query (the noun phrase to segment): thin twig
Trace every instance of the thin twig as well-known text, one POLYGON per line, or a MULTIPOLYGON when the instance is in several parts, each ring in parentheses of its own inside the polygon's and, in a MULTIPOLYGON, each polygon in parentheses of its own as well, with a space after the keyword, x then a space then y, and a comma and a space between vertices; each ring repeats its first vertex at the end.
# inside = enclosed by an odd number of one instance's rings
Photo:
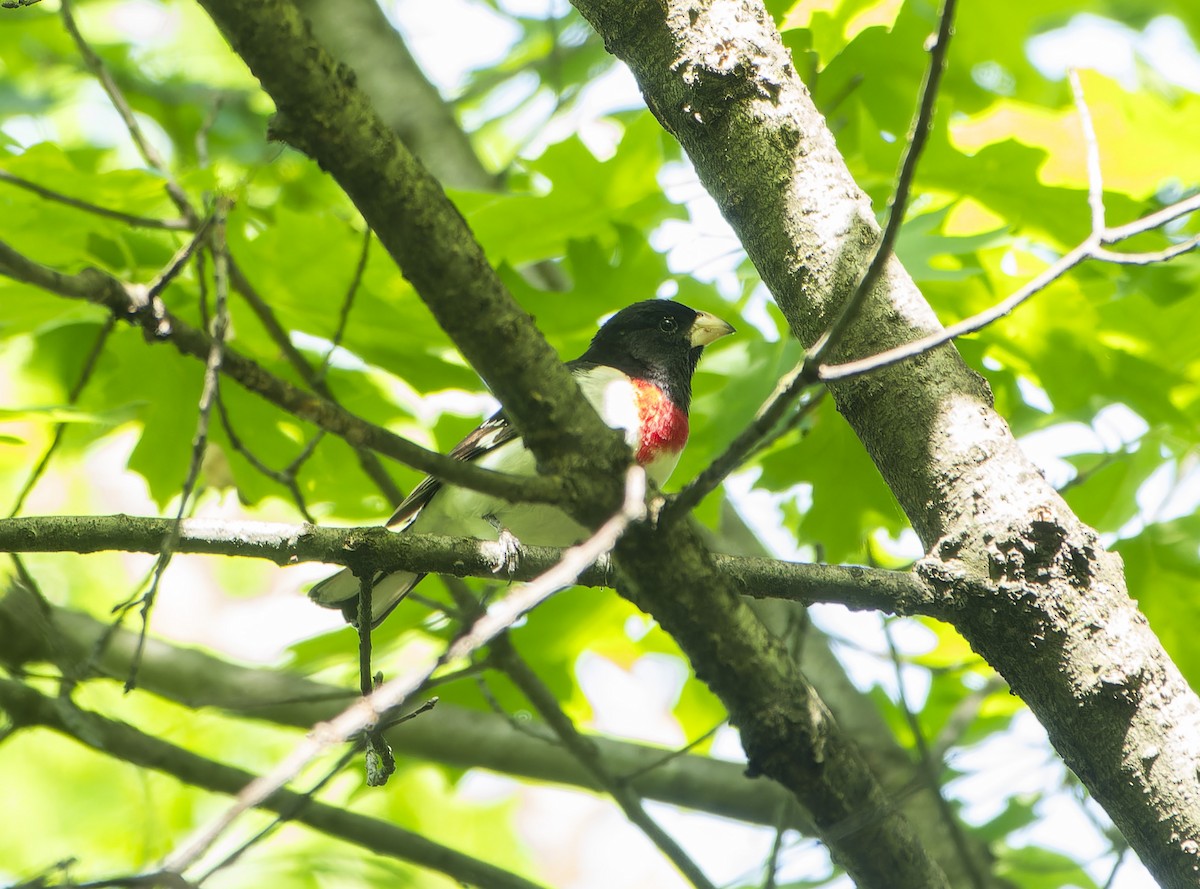
POLYGON ((613 799, 633 824, 642 831, 697 889, 715 889, 714 885, 674 839, 646 813, 641 796, 634 791, 628 782, 616 778, 605 767, 595 744, 579 732, 573 722, 562 709, 553 693, 514 648, 507 634, 500 634, 492 643, 493 660, 517 686, 559 738, 563 745, 613 799))
POLYGON ((867 296, 874 287, 891 257, 903 220, 919 160, 931 129, 938 94, 952 34, 956 0, 943 0, 939 16, 938 30, 929 49, 930 59, 924 74, 917 111, 911 126, 888 207, 887 221, 864 273, 833 323, 809 350, 805 362, 808 376, 815 381, 817 368, 839 343, 845 332, 854 321, 867 296))
MULTIPOLYGON (((101 326, 86 356, 79 375, 67 395, 67 406, 74 406, 92 375, 109 337, 115 325, 115 318, 110 315, 101 326)), ((50 443, 30 473, 9 512, 9 518, 18 515, 25 501, 46 469, 51 458, 63 440, 67 423, 58 423, 56 427, 50 443)))
POLYGON ((160 219, 130 214, 104 207, 58 192, 24 179, 6 171, 0 170, 0 182, 6 182, 29 191, 43 198, 96 215, 116 220, 132 227, 158 229, 176 231, 189 231, 194 227, 187 219, 160 219))
POLYGON ((177 251, 164 268, 149 282, 145 285, 148 298, 152 299, 160 295, 169 284, 182 270, 196 253, 207 237, 213 219, 210 215, 195 230, 191 239, 177 251))
POLYGON ((1200 192, 1124 225, 1108 228, 1101 239, 1101 243, 1110 245, 1163 226, 1177 219, 1200 209, 1200 192))
POLYGON ((576 576, 599 557, 611 551, 630 522, 640 519, 645 513, 645 471, 633 465, 627 473, 625 499, 621 509, 607 521, 586 542, 565 551, 561 561, 534 581, 497 603, 451 644, 445 652, 422 669, 384 683, 370 695, 356 702, 332 720, 315 726, 309 736, 271 771, 246 785, 230 808, 206 827, 191 841, 178 848, 167 857, 164 869, 180 873, 207 850, 241 814, 281 789, 314 758, 333 746, 378 723, 380 719, 400 707, 438 669, 445 664, 466 657, 512 625, 518 618, 557 591, 571 584, 576 576))
POLYGON ((363 241, 360 255, 339 312, 338 322, 330 342, 330 346, 315 373, 315 380, 323 383, 327 374, 333 354, 340 345, 343 338, 353 304, 367 265, 372 234, 368 225, 364 231, 363 241))
POLYGON ((961 824, 942 793, 940 777, 942 762, 933 758, 921 724, 908 702, 904 682, 902 663, 891 629, 891 620, 886 618, 883 622, 884 633, 893 667, 898 689, 898 702, 913 737, 919 760, 919 765, 928 790, 934 797, 937 808, 968 877, 974 889, 985 889, 986 883, 978 863, 968 848, 961 824))
POLYGON ((764 879, 762 889, 776 889, 780 856, 783 849, 783 841, 787 823, 787 811, 791 804, 790 800, 780 805, 779 815, 775 829, 775 834, 771 849, 765 867, 764 879))
POLYGON ((163 175, 168 194, 193 229, 199 225, 200 218, 191 205, 183 189, 170 173, 167 163, 143 132, 131 107, 103 62, 80 32, 71 11, 71 0, 61 0, 60 10, 65 27, 75 44, 87 68, 99 82, 122 120, 139 153, 151 168, 163 175))
POLYGON ((316 795, 358 755, 357 747, 351 747, 328 769, 324 775, 307 790, 297 794, 291 805, 277 815, 270 823, 243 842, 235 849, 208 869, 200 876, 190 881, 193 886, 200 886, 215 874, 233 864, 254 846, 260 843, 281 826, 292 820, 315 799, 316 795))
POLYGON ((1174 258, 1197 249, 1200 245, 1200 234, 1187 240, 1158 251, 1131 253, 1124 253, 1103 248, 1096 248, 1093 252, 1091 258, 1122 265, 1148 265, 1168 261, 1174 258))
POLYGON ((1103 231, 1106 226, 1106 217, 1103 196, 1103 182, 1099 146, 1090 111, 1085 99, 1077 69, 1072 68, 1068 70, 1068 78, 1079 117, 1085 148, 1088 185, 1088 201, 1091 212, 1091 227, 1093 233, 1103 231))
POLYGON ((155 601, 162 576, 170 562, 177 544, 183 519, 197 482, 207 445, 211 413, 217 397, 227 327, 228 267, 225 251, 225 225, 229 205, 225 199, 219 199, 212 218, 213 268, 215 299, 215 315, 212 327, 210 349, 206 365, 188 471, 181 489, 179 507, 170 533, 164 538, 150 586, 141 600, 140 615, 142 619, 137 648, 125 685, 127 693, 135 687, 137 671, 148 633, 149 615, 155 601))
POLYGON ((661 767, 674 760, 687 754, 695 748, 713 736, 727 722, 723 720, 685 745, 669 752, 642 767, 621 776, 619 780, 625 784, 630 784, 638 778, 661 767))
POLYGON ((808 386, 793 370, 780 383, 759 409, 752 421, 717 458, 670 500, 662 515, 662 520, 670 521, 689 512, 722 483, 725 478, 753 454, 768 446, 787 430, 802 422, 820 402, 823 392, 817 394, 799 406, 781 428, 780 422, 794 400, 793 396, 808 386))

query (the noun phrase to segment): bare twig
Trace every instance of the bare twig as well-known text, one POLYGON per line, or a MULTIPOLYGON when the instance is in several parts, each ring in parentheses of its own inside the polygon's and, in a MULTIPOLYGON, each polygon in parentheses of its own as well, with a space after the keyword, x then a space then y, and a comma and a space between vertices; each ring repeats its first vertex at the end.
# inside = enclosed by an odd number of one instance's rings
MULTIPOLYGON (((115 324, 115 318, 109 316, 101 326, 84 361, 79 375, 68 394, 66 403, 70 406, 75 404, 90 379, 115 324)), ((56 427, 50 443, 30 473, 9 512, 9 518, 17 515, 45 470, 51 458, 63 439, 67 423, 58 423, 56 427)))
POLYGON ((627 784, 648 773, 660 768, 670 762, 686 754, 710 738, 725 724, 723 720, 685 745, 669 752, 657 759, 634 771, 621 775, 619 780, 623 783, 627 784))
POLYGON ((857 315, 861 306, 879 278, 891 257, 902 224, 918 162, 931 129, 938 93, 952 34, 956 0, 943 0, 939 16, 938 30, 929 49, 930 57, 921 86, 918 108, 909 132, 895 184, 888 206, 888 218, 868 265, 834 322, 809 350, 805 360, 806 375, 811 380, 816 380, 816 370, 836 346, 857 315))
POLYGON ((934 759, 919 720, 907 700, 901 659, 891 630, 890 621, 885 618, 883 624, 884 633, 893 667, 898 689, 898 702, 914 739, 914 743, 919 760, 919 767, 928 791, 933 795, 940 816, 949 834, 973 889, 985 889, 985 879, 979 868, 979 864, 969 850, 960 823, 942 793, 940 774, 943 762, 934 759))
POLYGON ((330 342, 331 344, 315 374, 315 380, 323 382, 328 371, 333 354, 340 345, 343 338, 353 304, 367 265, 372 235, 370 228, 365 227, 362 246, 358 261, 339 312, 338 322, 330 342))
MULTIPOLYGON (((149 615, 155 601, 162 576, 170 562, 179 538, 180 528, 198 479, 208 441, 209 424, 213 406, 217 397, 227 324, 228 268, 224 246, 226 217, 229 207, 227 200, 219 199, 213 216, 212 231, 214 266, 215 314, 209 351, 198 409, 198 416, 188 470, 180 494, 179 507, 170 533, 164 537, 149 589, 141 599, 140 615, 142 619, 138 648, 125 684, 126 692, 136 686, 136 673, 148 631, 149 615)), ((203 234, 198 234, 192 244, 198 243, 203 234)), ((124 619, 123 610, 117 620, 124 619)))
POLYGON ((586 567, 613 548, 629 523, 640 518, 645 512, 645 472, 637 465, 630 467, 627 475, 625 500, 619 512, 602 525, 587 541, 564 552, 561 561, 534 581, 497 603, 452 643, 442 655, 421 669, 383 684, 370 695, 361 699, 332 720, 315 726, 307 739, 299 745, 271 771, 246 785, 228 810, 210 824, 195 838, 169 855, 164 869, 180 873, 208 849, 238 816, 278 791, 314 758, 331 747, 377 724, 380 719, 398 708, 439 668, 445 664, 465 657, 497 636, 522 615, 558 590, 571 584, 586 567))
POLYGON ((192 885, 199 887, 215 874, 233 864, 254 846, 260 843, 284 824, 293 820, 302 810, 313 802, 317 794, 353 760, 359 751, 355 747, 351 747, 306 791, 296 794, 292 804, 282 811, 265 827, 246 840, 221 860, 210 867, 200 876, 191 881, 192 885))
POLYGON ((4 170, 0 170, 0 182, 6 182, 29 191, 43 198, 60 203, 96 215, 116 220, 132 227, 160 229, 175 231, 187 231, 194 228, 187 219, 160 219, 130 214, 104 207, 66 195, 24 179, 4 170))
POLYGON ((1088 185, 1088 201, 1091 212, 1091 229, 1093 233, 1101 231, 1106 227, 1106 217, 1103 196, 1103 182, 1098 142, 1089 107, 1086 102, 1081 83, 1076 69, 1072 68, 1068 72, 1068 78, 1079 117, 1085 148, 1088 185))
POLYGON ((492 643, 493 661, 500 666, 540 714, 566 748, 618 804, 629 820, 644 833, 697 889, 716 889, 704 873, 675 840, 660 827, 645 811, 641 798, 627 782, 611 775, 602 762, 596 745, 578 731, 573 722, 562 709, 555 696, 513 647, 506 634, 501 634, 492 643))
POLYGON ((1092 258, 1116 264, 1133 265, 1146 265, 1168 261, 1174 258, 1197 249, 1200 245, 1200 234, 1189 239, 1158 251, 1131 253, 1124 253, 1097 247, 1092 253, 1092 258))
POLYGON ((73 40, 88 69, 99 82, 122 120, 137 150, 149 166, 163 175, 168 194, 193 229, 199 225, 200 218, 191 205, 183 189, 171 175, 166 161, 143 132, 131 107, 103 62, 80 32, 71 11, 71 0, 61 0, 60 8, 64 26, 73 40))
POLYGON ((663 520, 672 520, 689 512, 722 483, 727 476, 752 455, 776 439, 775 429, 781 434, 803 421, 820 402, 823 392, 818 393, 800 405, 781 427, 780 422, 797 394, 808 386, 795 371, 791 371, 759 409, 752 421, 717 458, 670 500, 663 514, 663 520))
POLYGON ((780 823, 776 826, 774 840, 765 867, 765 871, 762 889, 777 889, 777 882, 779 861, 783 846, 783 840, 786 829, 786 820, 781 816, 780 823))
POLYGON ((165 267, 149 282, 145 285, 148 298, 153 299, 159 296, 192 258, 208 236, 208 232, 214 218, 210 216, 201 222, 194 232, 192 238, 177 251, 165 267))

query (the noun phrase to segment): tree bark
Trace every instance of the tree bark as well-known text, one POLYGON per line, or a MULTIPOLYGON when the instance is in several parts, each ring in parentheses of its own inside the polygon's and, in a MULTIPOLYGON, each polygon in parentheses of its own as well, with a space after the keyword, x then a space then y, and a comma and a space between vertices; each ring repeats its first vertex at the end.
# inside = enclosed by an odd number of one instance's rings
MULTIPOLYGON (((1004 420, 993 410, 988 386, 947 346, 899 366, 831 386, 840 410, 867 448, 929 552, 920 569, 959 603, 953 623, 1037 714, 1067 765, 1075 771, 1163 886, 1195 887, 1200 873, 1200 704, 1126 593, 1120 559, 1103 548, 1022 453, 1004 420)), ((679 2, 573 0, 615 55, 631 66, 652 111, 688 152, 704 184, 732 225, 801 342, 811 343, 826 329, 879 230, 867 199, 853 181, 819 112, 799 79, 769 15, 758 0, 679 2)), ((840 347, 836 360, 862 357, 938 329, 937 318, 899 262, 894 258, 840 347)))
MULTIPOLYGON (((200 0, 237 52, 248 64, 280 109, 276 131, 321 163, 344 188, 442 326, 495 391, 544 469, 563 473, 574 490, 569 506, 574 517, 594 528, 614 512, 621 500, 623 469, 631 455, 588 406, 556 356, 498 280, 462 220, 434 181, 380 120, 349 77, 314 40, 294 6, 284 0, 269 0, 250 9, 232 0, 200 0)), ((631 527, 614 553, 627 583, 621 592, 652 613, 676 640, 728 709, 739 729, 753 770, 782 782, 810 810, 835 859, 862 885, 893 888, 945 886, 945 878, 880 788, 851 740, 843 734, 782 648, 719 575, 692 525, 676 522, 665 528, 631 527)))

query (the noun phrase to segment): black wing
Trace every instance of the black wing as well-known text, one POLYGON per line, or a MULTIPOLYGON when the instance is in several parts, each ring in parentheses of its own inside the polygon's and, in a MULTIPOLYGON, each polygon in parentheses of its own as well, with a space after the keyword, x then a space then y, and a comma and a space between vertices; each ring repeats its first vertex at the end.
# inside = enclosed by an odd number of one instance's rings
MULTIPOLYGON (((503 411, 499 411, 479 425, 449 452, 450 457, 464 461, 472 461, 506 443, 518 437, 517 431, 509 422, 503 411)), ((432 476, 426 476, 401 503, 387 523, 387 527, 407 526, 430 501, 443 485, 442 481, 432 476)))

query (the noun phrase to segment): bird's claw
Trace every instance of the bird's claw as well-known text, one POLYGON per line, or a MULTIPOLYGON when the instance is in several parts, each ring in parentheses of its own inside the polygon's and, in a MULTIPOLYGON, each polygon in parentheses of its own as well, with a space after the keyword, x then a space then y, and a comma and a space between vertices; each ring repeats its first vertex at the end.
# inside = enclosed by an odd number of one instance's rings
POLYGON ((503 571, 511 576, 515 572, 520 560, 520 541, 512 532, 502 526, 494 516, 487 516, 487 520, 497 531, 498 554, 493 569, 493 573, 498 574, 503 571))

